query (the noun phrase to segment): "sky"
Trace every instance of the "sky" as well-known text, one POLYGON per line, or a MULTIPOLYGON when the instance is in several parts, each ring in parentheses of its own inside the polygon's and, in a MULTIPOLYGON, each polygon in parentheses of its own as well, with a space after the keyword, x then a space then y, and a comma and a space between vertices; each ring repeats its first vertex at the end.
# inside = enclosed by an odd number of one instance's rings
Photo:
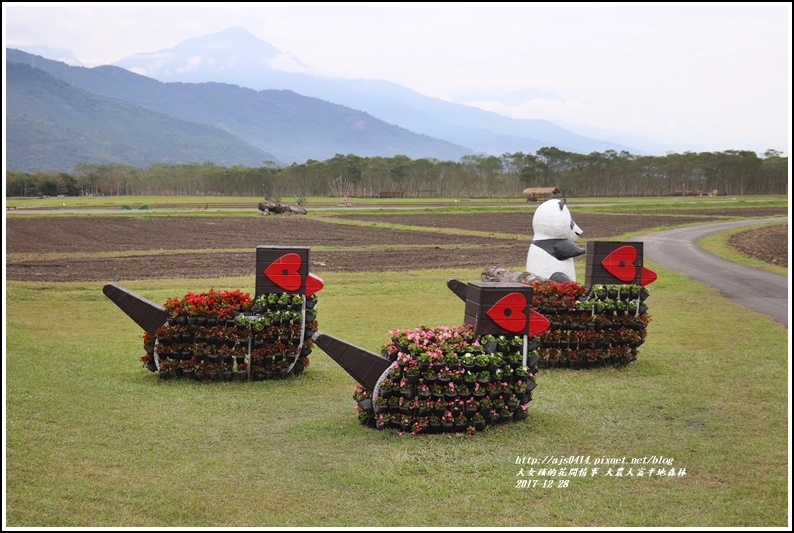
POLYGON ((776 150, 788 156, 791 142, 791 4, 787 2, 762 3, 477 3, 388 2, 384 3, 289 2, 244 3, 40 3, 3 2, 3 39, 5 47, 41 45, 69 51, 86 66, 111 64, 133 54, 170 49, 185 40, 238 26, 299 60, 310 73, 330 77, 388 80, 432 97, 464 103, 516 118, 545 119, 580 132, 596 132, 592 128, 616 131, 633 138, 663 143, 675 151, 776 150))

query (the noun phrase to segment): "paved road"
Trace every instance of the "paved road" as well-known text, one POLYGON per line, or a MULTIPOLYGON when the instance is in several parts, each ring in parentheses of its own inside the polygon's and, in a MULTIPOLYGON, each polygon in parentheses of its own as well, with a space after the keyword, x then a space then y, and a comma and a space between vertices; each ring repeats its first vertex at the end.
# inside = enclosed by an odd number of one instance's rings
POLYGON ((788 329, 789 319, 788 296, 789 292, 788 277, 727 260, 710 253, 695 244, 696 240, 708 234, 742 226, 755 225, 770 222, 787 222, 788 218, 784 217, 722 222, 668 230, 635 237, 629 240, 644 242, 643 249, 645 259, 676 271, 704 284, 717 289, 725 296, 733 301, 750 309, 766 315, 788 329))

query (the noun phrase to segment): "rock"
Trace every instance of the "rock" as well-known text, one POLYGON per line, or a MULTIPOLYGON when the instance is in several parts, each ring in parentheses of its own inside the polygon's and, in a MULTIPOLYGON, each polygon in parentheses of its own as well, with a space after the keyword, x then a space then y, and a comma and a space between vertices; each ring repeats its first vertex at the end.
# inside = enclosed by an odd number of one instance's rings
POLYGON ((272 213, 275 214, 289 213, 294 214, 307 214, 307 210, 301 206, 295 207, 271 201, 259 202, 258 207, 260 214, 267 215, 272 213))
POLYGON ((489 266, 484 269, 481 275, 481 281, 490 282, 506 282, 527 284, 539 281, 547 281, 547 279, 536 275, 530 272, 522 272, 509 270, 503 267, 489 266))

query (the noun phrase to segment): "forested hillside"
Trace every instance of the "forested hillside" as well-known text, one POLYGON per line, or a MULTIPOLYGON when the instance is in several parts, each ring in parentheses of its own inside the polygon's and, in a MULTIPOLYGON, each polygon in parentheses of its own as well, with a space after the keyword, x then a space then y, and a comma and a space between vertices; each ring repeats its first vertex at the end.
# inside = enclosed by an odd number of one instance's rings
MULTIPOLYGON (((74 67, 8 48, 6 64, 18 66, 9 70, 10 82, 21 85, 17 94, 25 95, 33 106, 40 95, 27 78, 15 80, 18 67, 24 66, 59 80, 61 84, 50 89, 47 105, 36 110, 36 117, 42 122, 60 123, 62 113, 58 105, 63 105, 65 114, 72 112, 68 103, 74 91, 95 96, 93 101, 83 101, 80 108, 92 113, 92 102, 114 102, 116 107, 144 110, 139 118, 158 116, 171 118, 171 123, 188 123, 203 127, 203 131, 222 133, 240 145, 259 150, 264 155, 252 159, 233 150, 208 150, 203 145, 189 160, 175 152, 168 154, 170 158, 154 158, 143 152, 152 136, 159 136, 164 128, 155 123, 149 130, 125 128, 128 121, 102 106, 99 110, 102 128, 127 132, 124 142, 127 157, 110 160, 141 166, 155 163, 192 162, 202 163, 208 161, 218 165, 260 166, 265 160, 280 164, 303 163, 310 159, 326 159, 337 153, 354 153, 364 156, 391 156, 400 154, 415 158, 426 157, 457 160, 464 155, 474 153, 471 149, 387 123, 364 112, 301 95, 289 90, 255 90, 225 83, 164 83, 112 66, 90 68, 74 67)), ((35 159, 29 152, 30 145, 20 142, 14 145, 11 162, 15 164, 16 158, 35 159)), ((78 115, 71 124, 71 131, 78 135, 90 135, 93 130, 78 115)), ((69 170, 76 162, 69 158, 69 166, 8 166, 15 170, 69 170)), ((8 111, 19 112, 19 98, 8 101, 8 111)), ((78 162, 95 164, 108 160, 87 157, 78 162)), ((178 141, 190 141, 188 133, 179 131, 178 141)), ((53 154, 58 153, 59 145, 49 147, 53 154)), ((202 130, 196 130, 198 144, 202 130)))
POLYGON ((20 63, 7 62, 6 67, 6 167, 15 170, 68 170, 80 163, 90 162, 96 164, 115 163, 144 166, 157 162, 173 164, 212 161, 217 164, 259 166, 264 161, 276 159, 273 155, 249 144, 218 128, 175 118, 121 101, 104 97, 79 89, 42 71, 20 63))

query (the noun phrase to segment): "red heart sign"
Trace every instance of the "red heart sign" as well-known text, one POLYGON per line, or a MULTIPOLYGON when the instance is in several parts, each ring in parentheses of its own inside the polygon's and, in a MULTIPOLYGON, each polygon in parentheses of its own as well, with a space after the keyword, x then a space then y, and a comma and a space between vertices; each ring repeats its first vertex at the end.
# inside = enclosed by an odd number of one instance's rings
POLYGON ((274 261, 265 269, 264 274, 275 284, 287 291, 296 291, 301 288, 302 278, 298 272, 302 263, 301 257, 295 253, 289 253, 280 257, 274 261))
POLYGON ((316 275, 309 273, 307 277, 306 284, 306 296, 310 296, 320 290, 324 287, 324 281, 316 275))
POLYGON ((613 251, 601 261, 602 266, 612 275, 619 280, 625 282, 631 282, 635 280, 637 271, 636 267, 634 263, 637 257, 637 250, 632 246, 625 245, 618 248, 613 251))
POLYGON ((527 322, 527 317, 524 313, 527 303, 525 296, 519 293, 510 293, 499 300, 490 308, 486 311, 486 315, 495 322, 499 326, 510 332, 517 333, 521 332, 525 329, 527 322))
POLYGON ((641 286, 645 286, 651 283, 657 279, 657 274, 653 271, 645 267, 642 267, 641 272, 641 286))
POLYGON ((546 330, 550 327, 550 321, 543 315, 531 309, 530 310, 530 323, 528 335, 532 336, 542 332, 546 330))

